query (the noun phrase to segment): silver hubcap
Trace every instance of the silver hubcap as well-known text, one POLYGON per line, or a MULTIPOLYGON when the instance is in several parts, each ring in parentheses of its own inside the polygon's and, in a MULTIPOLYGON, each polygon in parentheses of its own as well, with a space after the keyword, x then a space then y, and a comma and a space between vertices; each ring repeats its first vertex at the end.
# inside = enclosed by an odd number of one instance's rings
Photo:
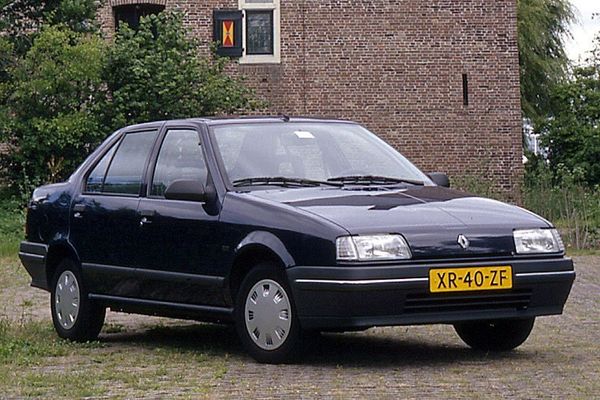
POLYGON ((56 315, 61 326, 65 329, 71 329, 74 325, 77 319, 80 303, 80 292, 77 280, 71 271, 64 271, 60 276, 57 282, 55 290, 55 304, 54 304, 56 315))
POLYGON ((256 345, 265 350, 274 350, 280 347, 285 341, 289 333, 291 325, 291 309, 288 296, 284 289, 275 281, 266 279, 257 282, 249 292, 245 306, 245 322, 248 333, 256 345))

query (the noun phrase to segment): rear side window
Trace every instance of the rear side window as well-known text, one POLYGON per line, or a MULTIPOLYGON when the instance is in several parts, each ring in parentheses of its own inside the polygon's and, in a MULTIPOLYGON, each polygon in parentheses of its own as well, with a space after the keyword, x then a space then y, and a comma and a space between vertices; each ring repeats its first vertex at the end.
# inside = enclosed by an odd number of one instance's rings
POLYGON ((204 157, 202 150, 198 133, 194 130, 170 130, 163 141, 157 161, 151 187, 150 195, 157 196, 163 196, 166 189, 173 181, 182 179, 198 181, 206 186, 207 174, 207 170, 204 157))
POLYGON ((144 167, 157 135, 156 131, 151 132, 143 132, 129 133, 124 137, 115 154, 109 167, 105 177, 102 191, 104 193, 129 194, 139 195, 144 167))
POLYGON ((104 155, 100 161, 88 176, 86 184, 85 192, 97 193, 102 192, 102 187, 107 168, 115 152, 117 146, 113 145, 111 149, 104 155))

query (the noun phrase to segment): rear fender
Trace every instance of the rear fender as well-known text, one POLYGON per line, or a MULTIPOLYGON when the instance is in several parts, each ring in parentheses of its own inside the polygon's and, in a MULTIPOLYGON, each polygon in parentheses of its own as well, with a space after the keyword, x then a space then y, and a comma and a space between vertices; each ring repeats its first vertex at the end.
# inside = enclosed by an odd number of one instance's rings
POLYGON ((66 237, 58 237, 51 241, 48 247, 48 253, 46 259, 46 280, 49 288, 51 287, 53 275, 56 269, 62 260, 66 258, 70 258, 79 265, 81 265, 79 257, 77 252, 73 246, 66 237))

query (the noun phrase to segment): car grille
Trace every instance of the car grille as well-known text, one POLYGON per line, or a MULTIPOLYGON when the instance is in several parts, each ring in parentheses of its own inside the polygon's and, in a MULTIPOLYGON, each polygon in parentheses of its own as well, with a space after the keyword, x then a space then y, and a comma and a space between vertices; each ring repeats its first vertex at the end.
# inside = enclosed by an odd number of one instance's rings
POLYGON ((531 298, 531 289, 522 289, 520 290, 513 290, 501 293, 483 293, 479 292, 475 294, 445 295, 441 296, 428 293, 411 294, 407 295, 404 307, 404 313, 419 313, 478 310, 515 309, 519 310, 528 308, 531 298))

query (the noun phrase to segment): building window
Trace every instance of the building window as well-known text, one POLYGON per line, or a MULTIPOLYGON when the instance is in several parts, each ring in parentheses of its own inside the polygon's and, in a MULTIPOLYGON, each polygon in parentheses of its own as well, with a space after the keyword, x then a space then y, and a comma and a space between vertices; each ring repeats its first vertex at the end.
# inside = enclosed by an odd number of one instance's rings
POLYGON ((280 63, 280 0, 239 0, 239 4, 240 8, 244 14, 243 25, 243 53, 239 63, 280 63))
POLYGON ((273 10, 266 11, 246 10, 246 55, 260 55, 273 54, 273 10))
POLYGON ((159 13, 165 9, 165 5, 153 4, 127 4, 129 5, 114 6, 113 10, 115 21, 115 27, 117 31, 121 23, 125 23, 132 29, 137 30, 139 26, 140 18, 159 13))

